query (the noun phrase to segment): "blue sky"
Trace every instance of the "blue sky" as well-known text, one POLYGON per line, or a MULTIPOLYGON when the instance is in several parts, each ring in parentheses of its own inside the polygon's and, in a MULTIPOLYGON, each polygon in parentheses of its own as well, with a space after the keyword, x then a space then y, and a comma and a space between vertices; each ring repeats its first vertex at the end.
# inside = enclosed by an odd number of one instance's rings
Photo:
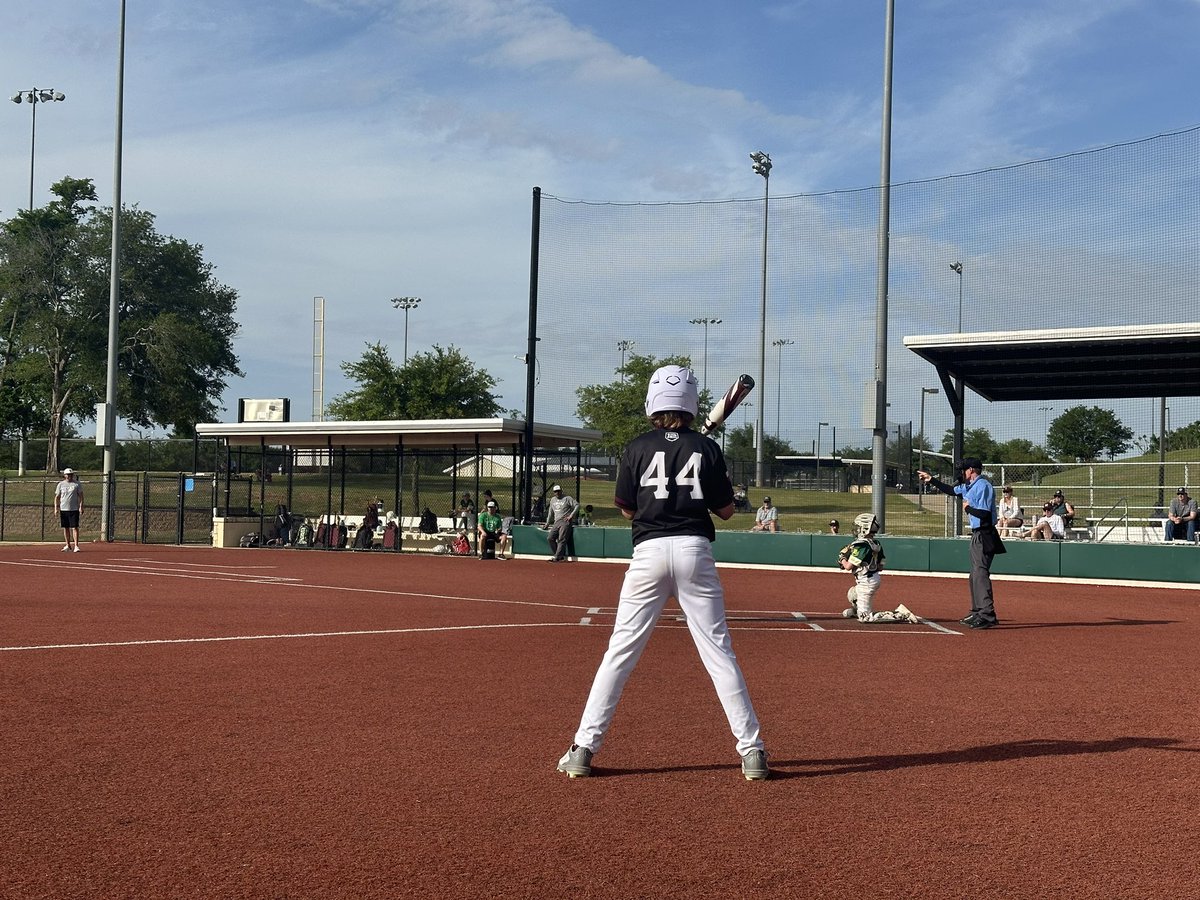
MULTIPOLYGON (((123 198, 157 214, 160 230, 202 244, 220 279, 240 292, 238 352, 245 370, 224 398, 291 396, 294 418, 307 418, 311 405, 312 297, 327 297, 325 399, 347 389, 337 363, 358 357, 366 341, 381 340, 402 356, 403 316, 387 301, 402 294, 424 298, 410 318, 409 351, 456 344, 499 379, 504 408, 523 406, 525 313, 528 295, 530 193, 534 184, 559 197, 621 202, 755 197, 762 189, 746 155, 760 146, 773 156, 772 196, 878 183, 884 1, 826 0, 774 3, 499 0, 206 0, 128 4, 123 198)), ((898 0, 896 14, 893 179, 900 181, 980 169, 1138 138, 1200 122, 1194 100, 1200 25, 1199 0, 1014 0, 999 4, 898 0)), ((104 204, 111 200, 118 0, 67 0, 11 11, 0 44, 0 76, 6 96, 31 86, 58 88, 68 100, 38 109, 35 201, 45 203, 49 184, 65 175, 94 178, 104 204)), ((9 217, 28 201, 29 106, 7 104, 0 132, 0 214, 9 217)))

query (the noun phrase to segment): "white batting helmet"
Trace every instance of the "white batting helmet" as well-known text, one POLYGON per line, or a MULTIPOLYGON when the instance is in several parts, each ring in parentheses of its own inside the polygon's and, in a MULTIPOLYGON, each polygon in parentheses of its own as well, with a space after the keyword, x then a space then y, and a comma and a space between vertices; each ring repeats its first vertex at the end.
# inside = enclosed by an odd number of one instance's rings
POLYGON ((878 531, 879 526, 875 516, 871 513, 861 513, 854 520, 854 524, 856 536, 861 537, 867 537, 878 531))
POLYGON ((650 378, 645 405, 645 410, 647 415, 668 411, 680 411, 689 413, 694 417, 698 412, 698 385, 695 375, 690 369, 675 365, 667 365, 657 369, 650 378))

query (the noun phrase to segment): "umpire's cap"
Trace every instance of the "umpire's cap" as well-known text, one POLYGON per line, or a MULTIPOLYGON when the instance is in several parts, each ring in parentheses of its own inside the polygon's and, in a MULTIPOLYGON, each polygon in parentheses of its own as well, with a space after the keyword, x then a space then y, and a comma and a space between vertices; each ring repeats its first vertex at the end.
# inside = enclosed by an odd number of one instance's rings
POLYGON ((979 458, 971 457, 967 457, 962 459, 960 468, 964 471, 969 468, 974 468, 977 472, 982 473, 983 469, 983 464, 979 458))

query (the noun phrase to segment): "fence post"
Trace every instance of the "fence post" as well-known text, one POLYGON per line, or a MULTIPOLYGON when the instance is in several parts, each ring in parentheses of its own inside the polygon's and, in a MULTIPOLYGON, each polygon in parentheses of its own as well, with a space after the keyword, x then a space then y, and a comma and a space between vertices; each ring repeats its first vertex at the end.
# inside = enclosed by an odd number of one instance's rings
POLYGON ((185 475, 181 471, 177 476, 177 514, 176 543, 181 546, 184 541, 184 531, 186 506, 185 499, 186 495, 185 488, 185 475))

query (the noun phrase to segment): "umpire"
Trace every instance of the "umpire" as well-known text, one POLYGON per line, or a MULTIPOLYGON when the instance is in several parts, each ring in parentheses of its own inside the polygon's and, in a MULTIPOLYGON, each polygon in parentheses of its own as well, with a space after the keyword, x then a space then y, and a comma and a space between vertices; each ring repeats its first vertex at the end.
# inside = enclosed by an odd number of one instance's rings
POLYGON ((982 462, 977 458, 964 458, 960 467, 962 480, 953 486, 944 483, 925 471, 918 471, 919 479, 943 493, 962 497, 964 512, 968 515, 971 528, 970 556, 971 562, 969 578, 973 610, 960 622, 975 630, 988 629, 999 625, 994 609, 990 567, 995 554, 1006 552, 996 528, 997 508, 994 487, 982 474, 982 462))

